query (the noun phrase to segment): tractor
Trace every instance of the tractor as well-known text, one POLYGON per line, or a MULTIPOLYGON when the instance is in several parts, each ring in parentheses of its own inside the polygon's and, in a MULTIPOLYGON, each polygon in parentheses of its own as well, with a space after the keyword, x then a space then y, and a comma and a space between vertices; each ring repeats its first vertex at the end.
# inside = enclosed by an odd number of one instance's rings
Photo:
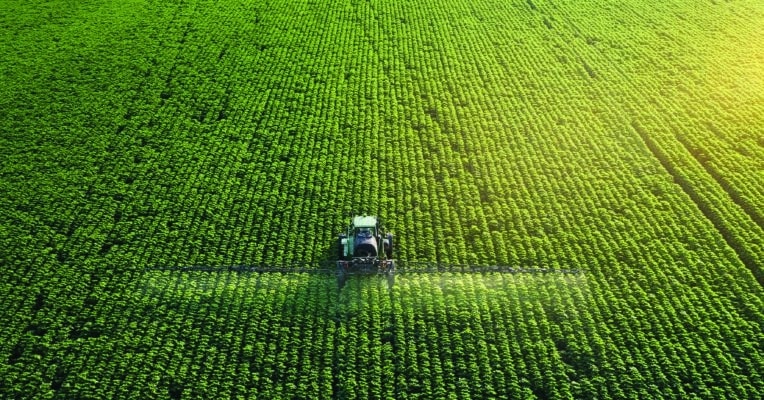
POLYGON ((352 221, 344 233, 339 234, 337 241, 337 269, 339 286, 343 287, 348 275, 361 274, 385 274, 391 287, 394 283, 395 263, 393 256, 393 234, 385 230, 379 218, 372 216, 361 215, 353 217, 352 221))

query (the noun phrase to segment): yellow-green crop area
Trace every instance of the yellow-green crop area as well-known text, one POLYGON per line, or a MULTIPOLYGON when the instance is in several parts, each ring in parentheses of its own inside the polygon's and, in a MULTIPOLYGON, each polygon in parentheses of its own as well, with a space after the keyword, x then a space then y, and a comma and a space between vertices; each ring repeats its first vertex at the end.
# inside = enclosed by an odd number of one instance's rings
POLYGON ((0 398, 9 399, 507 399, 657 399, 764 398, 764 4, 759 0, 550 0, 165 0, 0 1, 0 398), (303 259, 308 270, 333 259, 337 235, 355 213, 379 214, 396 235, 396 259, 578 270, 582 273, 400 274, 392 287, 379 277, 352 277, 342 289, 333 274, 160 271, 167 266, 279 265, 303 259))

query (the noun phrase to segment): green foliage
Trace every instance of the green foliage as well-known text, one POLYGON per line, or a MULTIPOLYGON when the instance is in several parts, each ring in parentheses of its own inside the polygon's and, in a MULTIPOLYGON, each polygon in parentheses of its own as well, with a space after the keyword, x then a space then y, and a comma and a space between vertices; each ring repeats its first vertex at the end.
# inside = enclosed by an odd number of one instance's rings
POLYGON ((615 6, 611 2, 471 1, 120 1, 7 1, 0 4, 0 284, 0 398, 349 398, 543 398, 761 398, 764 373, 764 294, 762 290, 764 183, 761 174, 763 120, 762 2, 635 1, 615 6), (341 291, 332 276, 145 271, 151 266, 277 264, 297 260, 331 260, 338 231, 357 213, 379 214, 395 233, 398 257, 426 261, 582 269, 584 275, 405 275, 390 290, 383 279, 352 278, 341 291))

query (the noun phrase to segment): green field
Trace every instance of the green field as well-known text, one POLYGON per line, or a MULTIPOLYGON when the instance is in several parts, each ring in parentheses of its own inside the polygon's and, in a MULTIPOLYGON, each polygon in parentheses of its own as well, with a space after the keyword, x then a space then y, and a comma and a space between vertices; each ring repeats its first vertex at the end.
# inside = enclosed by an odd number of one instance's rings
POLYGON ((764 3, 759 0, 578 1, 508 0, 124 0, 0 1, 0 398, 6 399, 256 399, 551 399, 764 399, 764 3), (409 260, 583 270, 581 274, 402 274, 393 287, 377 277, 353 277, 343 289, 332 275, 152 271, 161 266, 280 264, 300 260, 310 269, 332 258, 336 236, 355 213, 380 215, 396 235, 396 257, 409 260))

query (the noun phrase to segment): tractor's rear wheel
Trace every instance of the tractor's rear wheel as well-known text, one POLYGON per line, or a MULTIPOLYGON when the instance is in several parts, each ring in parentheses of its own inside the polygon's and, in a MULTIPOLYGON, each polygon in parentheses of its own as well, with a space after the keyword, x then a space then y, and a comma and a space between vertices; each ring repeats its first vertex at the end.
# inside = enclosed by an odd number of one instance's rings
POLYGON ((337 277, 338 279, 338 288, 341 289, 344 287, 347 279, 347 277, 346 273, 342 270, 341 269, 338 273, 337 277))
POLYGON ((344 260, 345 258, 344 249, 345 245, 343 243, 343 239, 345 239, 347 235, 341 234, 340 234, 338 238, 337 245, 337 256, 338 260, 344 260))
POLYGON ((388 232, 384 241, 384 248, 385 254, 387 259, 393 259, 393 245, 394 247, 393 238, 393 234, 388 232))

